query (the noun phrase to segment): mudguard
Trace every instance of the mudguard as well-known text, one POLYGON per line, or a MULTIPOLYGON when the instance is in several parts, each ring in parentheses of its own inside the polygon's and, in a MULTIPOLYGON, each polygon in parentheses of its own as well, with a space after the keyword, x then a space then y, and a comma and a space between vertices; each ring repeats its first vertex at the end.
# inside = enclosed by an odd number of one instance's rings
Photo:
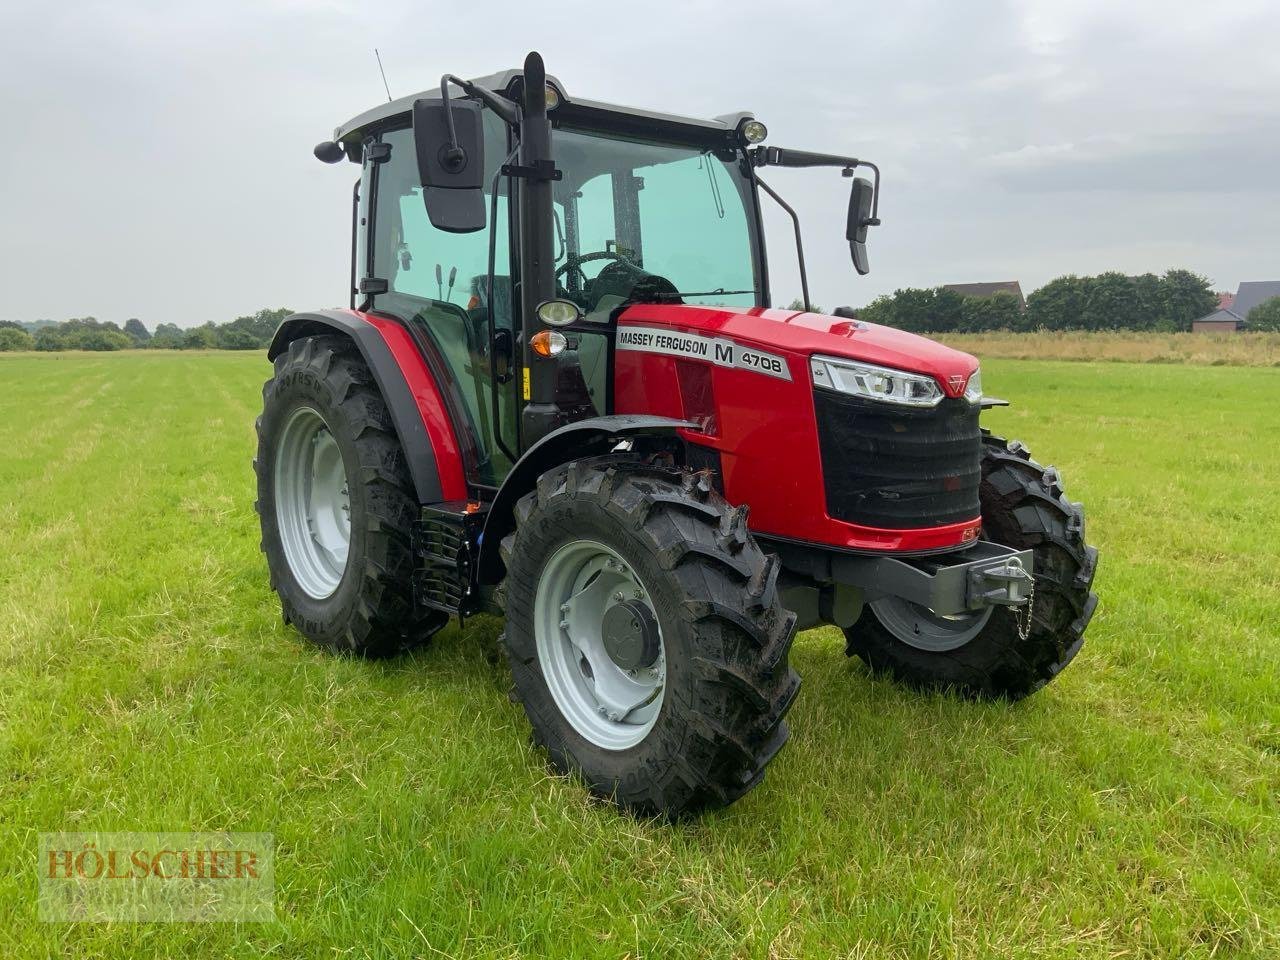
MULTIPOLYGON (((400 360, 388 339, 390 321, 346 310, 322 310, 295 314, 285 319, 277 330, 268 349, 268 358, 273 360, 298 338, 334 332, 349 337, 355 344, 368 366, 385 400, 408 465, 420 504, 428 504, 466 496, 460 463, 441 463, 429 431, 427 412, 422 406, 427 397, 416 395, 410 384, 410 372, 401 367, 410 358, 402 353, 400 360), (460 483, 461 493, 455 489, 460 483)), ((442 452, 447 456, 451 451, 457 460, 456 441, 442 452)), ((432 426, 437 430, 451 430, 447 420, 432 426)))
POLYGON ((508 474, 490 506, 481 537, 475 580, 481 584, 497 584, 506 573, 498 552, 502 539, 514 529, 514 508, 518 499, 535 487, 538 477, 549 469, 569 461, 608 452, 621 440, 638 435, 674 435, 678 429, 699 430, 698 425, 691 421, 661 416, 641 415, 612 415, 576 421, 552 431, 525 452, 508 474))

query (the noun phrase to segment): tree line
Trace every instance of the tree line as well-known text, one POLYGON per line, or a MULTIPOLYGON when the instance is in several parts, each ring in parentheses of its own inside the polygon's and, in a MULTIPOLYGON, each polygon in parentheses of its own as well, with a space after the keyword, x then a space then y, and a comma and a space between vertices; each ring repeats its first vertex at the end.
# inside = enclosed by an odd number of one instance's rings
MULTIPOLYGON (((1066 275, 1055 279, 1030 294, 1024 310, 1016 296, 1003 292, 987 297, 970 297, 942 288, 925 289, 909 288, 881 297, 857 312, 858 319, 920 333, 1057 330, 1115 330, 1157 332, 1191 331, 1192 322, 1217 310, 1218 298, 1207 279, 1188 270, 1174 268, 1161 275, 1149 273, 1134 277, 1112 271, 1093 276, 1066 275)), ((1250 330, 1280 330, 1280 297, 1258 306, 1245 319, 1250 330)))
POLYGON ((224 324, 207 323, 199 327, 184 329, 172 323, 161 323, 152 332, 137 318, 131 318, 122 326, 110 321, 100 321, 93 317, 74 318, 61 322, 40 320, 27 324, 0 320, 0 351, 34 350, 47 352, 72 350, 95 351, 112 351, 128 349, 205 349, 250 350, 265 349, 280 322, 293 312, 291 308, 261 309, 253 314, 239 317, 224 324))
MULTIPOLYGON (((1172 269, 1161 275, 1149 273, 1133 277, 1114 271, 1091 276, 1068 275, 1054 279, 1028 296, 1025 309, 1017 297, 1003 291, 987 297, 966 296, 944 288, 906 288, 878 298, 856 312, 860 320, 920 333, 1057 330, 1190 331, 1192 321, 1215 311, 1218 299, 1207 279, 1186 269, 1172 269)), ((0 351, 53 351, 74 350, 107 351, 144 348, 253 350, 266 348, 278 324, 292 312, 290 308, 264 309, 220 325, 211 323, 185 330, 172 323, 161 323, 151 332, 139 319, 129 319, 123 326, 89 317, 27 323, 0 320, 0 351)), ((1280 300, 1278 296, 1254 308, 1245 320, 1250 330, 1280 331, 1280 300)), ((804 309, 798 299, 790 308, 804 309)))

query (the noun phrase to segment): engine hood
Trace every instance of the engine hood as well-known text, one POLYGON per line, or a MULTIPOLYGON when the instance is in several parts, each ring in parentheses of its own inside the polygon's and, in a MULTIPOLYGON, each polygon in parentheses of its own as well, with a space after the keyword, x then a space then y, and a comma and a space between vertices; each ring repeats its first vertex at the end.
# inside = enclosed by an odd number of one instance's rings
POLYGON ((790 364, 793 374, 809 378, 805 363, 810 355, 821 354, 852 359, 933 377, 948 396, 960 396, 979 363, 975 357, 920 336, 884 326, 808 312, 763 308, 707 307, 691 305, 636 304, 626 308, 618 318, 619 325, 654 325, 706 336, 726 338, 751 347, 789 354, 801 362, 790 364))

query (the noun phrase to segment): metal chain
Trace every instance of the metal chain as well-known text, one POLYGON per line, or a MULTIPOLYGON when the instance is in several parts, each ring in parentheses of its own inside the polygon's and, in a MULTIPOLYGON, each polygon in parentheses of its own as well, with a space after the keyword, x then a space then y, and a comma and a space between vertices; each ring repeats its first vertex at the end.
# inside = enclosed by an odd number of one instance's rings
POLYGON ((1030 588, 1024 616, 1015 612, 1015 620, 1017 627, 1019 639, 1023 641, 1027 640, 1031 630, 1035 596, 1035 579, 1033 574, 1030 581, 1030 588))

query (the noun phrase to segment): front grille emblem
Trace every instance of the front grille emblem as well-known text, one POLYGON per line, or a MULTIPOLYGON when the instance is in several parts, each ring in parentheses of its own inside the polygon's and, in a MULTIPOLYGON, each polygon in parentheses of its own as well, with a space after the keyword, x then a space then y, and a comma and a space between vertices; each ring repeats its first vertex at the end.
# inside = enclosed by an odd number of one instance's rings
POLYGON ((953 393, 959 393, 964 389, 967 379, 964 375, 948 375, 947 382, 953 393))

